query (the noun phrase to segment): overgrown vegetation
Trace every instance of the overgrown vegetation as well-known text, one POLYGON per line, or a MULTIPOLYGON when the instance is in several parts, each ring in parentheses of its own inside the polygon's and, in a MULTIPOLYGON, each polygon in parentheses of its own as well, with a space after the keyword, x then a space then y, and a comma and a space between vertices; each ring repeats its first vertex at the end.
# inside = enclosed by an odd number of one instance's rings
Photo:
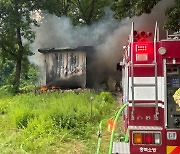
MULTIPOLYGON (((117 107, 117 104, 109 92, 105 92, 98 94, 92 91, 87 91, 79 93, 75 93, 74 91, 62 92, 57 92, 50 93, 43 93, 39 95, 34 95, 34 93, 21 94, 14 96, 5 95, 0 97, 0 141, 1 139, 0 149, 1 153, 45 153, 77 153, 88 154, 96 152, 97 140, 97 133, 99 122, 103 119, 109 119, 110 115, 114 115, 117 107)), ((5 89, 1 88, 1 95, 5 89)), ((108 151, 108 147, 106 147, 108 151)))

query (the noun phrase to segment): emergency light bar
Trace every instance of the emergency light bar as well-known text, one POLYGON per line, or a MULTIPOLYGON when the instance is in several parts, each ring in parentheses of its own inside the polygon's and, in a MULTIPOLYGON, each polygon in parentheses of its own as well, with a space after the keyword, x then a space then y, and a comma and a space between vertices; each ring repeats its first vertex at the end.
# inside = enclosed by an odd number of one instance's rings
POLYGON ((152 34, 151 32, 147 32, 143 31, 139 32, 135 31, 133 33, 134 38, 134 42, 145 42, 151 38, 152 34))

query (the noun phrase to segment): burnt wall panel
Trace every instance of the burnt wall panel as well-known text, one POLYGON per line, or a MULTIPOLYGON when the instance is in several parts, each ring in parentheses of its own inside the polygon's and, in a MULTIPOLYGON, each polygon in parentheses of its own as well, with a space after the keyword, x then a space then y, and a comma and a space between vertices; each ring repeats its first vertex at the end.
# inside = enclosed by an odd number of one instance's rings
POLYGON ((81 51, 73 51, 71 52, 55 52, 47 53, 46 56, 46 83, 48 87, 53 86, 58 86, 66 88, 72 88, 83 87, 83 89, 86 85, 86 53, 81 51))

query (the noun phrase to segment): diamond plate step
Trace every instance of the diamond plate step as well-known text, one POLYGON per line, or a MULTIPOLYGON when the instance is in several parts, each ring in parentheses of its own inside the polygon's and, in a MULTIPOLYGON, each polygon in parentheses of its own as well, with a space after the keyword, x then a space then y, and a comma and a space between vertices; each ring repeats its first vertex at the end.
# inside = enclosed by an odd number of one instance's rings
POLYGON ((112 154, 130 154, 130 147, 129 143, 121 142, 113 142, 113 145, 112 154))

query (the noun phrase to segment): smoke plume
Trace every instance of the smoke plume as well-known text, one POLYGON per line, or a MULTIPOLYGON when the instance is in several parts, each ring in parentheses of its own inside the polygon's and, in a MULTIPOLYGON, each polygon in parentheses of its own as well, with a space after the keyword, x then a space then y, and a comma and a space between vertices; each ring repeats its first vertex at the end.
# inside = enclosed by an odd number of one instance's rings
POLYGON ((168 7, 175 2, 172 0, 162 0, 154 7, 151 14, 143 14, 139 17, 127 18, 121 21, 118 21, 113 18, 113 12, 109 9, 105 9, 106 13, 102 19, 90 26, 80 27, 73 26, 73 25, 70 19, 66 17, 57 17, 53 15, 46 14, 40 24, 40 27, 35 27, 36 37, 35 41, 32 46, 32 50, 35 54, 31 57, 30 56, 30 61, 41 67, 41 75, 44 76, 46 75, 42 73, 45 72, 44 67, 44 58, 42 54, 37 52, 39 48, 58 48, 69 47, 86 46, 86 45, 95 47, 97 52, 98 60, 94 62, 97 67, 98 72, 94 76, 97 82, 101 82, 104 77, 115 74, 116 70, 116 65, 120 60, 122 56, 122 49, 123 45, 127 45, 127 41, 130 33, 131 26, 131 22, 135 22, 135 30, 140 31, 145 31, 154 32, 155 22, 158 21, 160 25, 160 37, 164 37, 165 31, 163 30, 163 26, 165 19, 164 11, 168 7))

